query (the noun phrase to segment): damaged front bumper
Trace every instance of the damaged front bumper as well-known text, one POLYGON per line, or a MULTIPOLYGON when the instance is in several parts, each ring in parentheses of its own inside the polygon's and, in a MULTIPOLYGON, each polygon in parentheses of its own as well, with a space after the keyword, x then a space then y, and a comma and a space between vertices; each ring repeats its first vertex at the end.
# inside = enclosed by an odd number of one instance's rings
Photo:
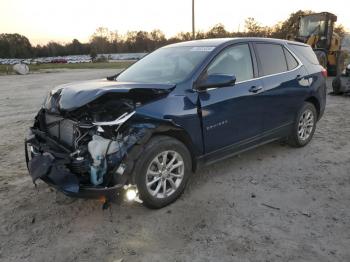
POLYGON ((40 179, 71 197, 114 199, 125 188, 130 188, 134 187, 133 169, 142 147, 156 130, 161 129, 165 123, 170 124, 171 120, 154 119, 146 114, 138 114, 137 110, 146 104, 165 96, 173 89, 175 85, 168 85, 133 83, 121 83, 114 81, 93 81, 79 84, 61 86, 51 91, 35 118, 34 123, 25 142, 25 153, 28 170, 33 182, 40 179))
MULTIPOLYGON (((124 190, 129 188, 134 184, 132 176, 131 176, 135 160, 138 156, 139 152, 138 148, 150 138, 151 132, 155 127, 153 124, 141 123, 136 122, 128 125, 127 129, 127 135, 120 141, 109 140, 107 147, 101 149, 105 154, 101 162, 105 163, 104 173, 103 177, 99 176, 99 181, 92 179, 96 173, 92 172, 92 165, 94 156, 93 151, 85 152, 87 164, 87 169, 85 165, 85 173, 77 172, 75 167, 71 167, 79 157, 80 152, 75 151, 61 143, 57 138, 52 137, 46 132, 37 127, 40 116, 44 112, 40 112, 36 118, 36 123, 30 130, 29 134, 25 140, 25 155, 28 170, 34 184, 39 179, 67 195, 71 197, 86 198, 98 198, 108 200, 115 200, 124 190), (112 149, 115 141, 119 147, 107 155, 112 149)), ((97 148, 101 145, 98 141, 91 139, 91 146, 97 148)), ((105 139, 102 139, 102 143, 106 143, 105 139)), ((97 168, 93 166, 94 171, 97 168)))
POLYGON ((110 187, 104 186, 93 186, 83 185, 76 174, 70 171, 66 166, 70 161, 70 155, 67 149, 48 136, 43 132, 31 129, 31 134, 25 140, 25 156, 28 170, 34 184, 40 179, 52 187, 70 197, 83 198, 104 198, 110 200, 112 200, 119 196, 124 189, 125 183, 116 184, 110 187))

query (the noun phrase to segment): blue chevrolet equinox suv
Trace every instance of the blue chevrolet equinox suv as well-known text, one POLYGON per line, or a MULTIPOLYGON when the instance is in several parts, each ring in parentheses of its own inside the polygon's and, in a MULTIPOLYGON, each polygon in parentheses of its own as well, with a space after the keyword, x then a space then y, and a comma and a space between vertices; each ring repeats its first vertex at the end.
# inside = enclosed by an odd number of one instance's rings
POLYGON ((39 179, 72 197, 99 198, 109 201, 122 196, 130 200, 137 200, 152 208, 160 208, 171 203, 181 195, 191 174, 199 167, 273 141, 284 140, 294 147, 302 147, 309 143, 313 136, 317 122, 324 113, 326 100, 326 71, 319 63, 310 46, 290 41, 260 38, 226 38, 183 42, 163 47, 149 54, 119 74, 98 80, 77 82, 56 87, 47 96, 25 141, 25 150, 28 169, 34 183, 39 179))

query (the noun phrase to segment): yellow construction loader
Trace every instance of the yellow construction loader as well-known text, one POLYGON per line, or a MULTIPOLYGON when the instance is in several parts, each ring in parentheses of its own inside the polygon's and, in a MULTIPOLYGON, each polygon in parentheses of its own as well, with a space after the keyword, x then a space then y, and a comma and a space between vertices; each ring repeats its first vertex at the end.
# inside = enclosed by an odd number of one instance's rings
POLYGON ((329 75, 336 76, 341 74, 345 67, 344 62, 344 54, 341 48, 341 37, 334 32, 334 24, 337 20, 337 16, 331 13, 327 12, 321 12, 323 13, 318 13, 301 16, 299 20, 299 29, 298 34, 295 38, 296 41, 302 42, 310 45, 314 50, 316 54, 321 65, 327 70, 329 75))

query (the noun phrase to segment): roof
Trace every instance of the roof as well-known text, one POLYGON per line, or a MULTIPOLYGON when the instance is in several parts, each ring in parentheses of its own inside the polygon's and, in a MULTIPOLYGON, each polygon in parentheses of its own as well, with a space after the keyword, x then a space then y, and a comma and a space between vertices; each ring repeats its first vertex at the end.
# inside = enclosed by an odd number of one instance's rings
POLYGON ((222 38, 204 39, 196 40, 181 42, 173 44, 166 46, 167 47, 179 47, 183 46, 210 47, 215 47, 226 44, 232 43, 236 43, 248 41, 260 41, 276 43, 284 44, 287 43, 291 44, 306 45, 303 43, 280 39, 269 38, 259 37, 239 37, 235 38, 222 38))
POLYGON ((169 46, 173 47, 178 46, 192 46, 215 47, 225 43, 239 38, 213 38, 211 39, 204 39, 196 40, 181 42, 169 45, 169 46))

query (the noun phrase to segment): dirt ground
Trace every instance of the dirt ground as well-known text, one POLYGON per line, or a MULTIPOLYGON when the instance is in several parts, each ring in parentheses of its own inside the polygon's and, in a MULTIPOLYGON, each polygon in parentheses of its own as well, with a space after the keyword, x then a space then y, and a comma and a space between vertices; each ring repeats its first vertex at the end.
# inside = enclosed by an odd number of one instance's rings
POLYGON ((7 261, 172 261, 350 261, 350 97, 329 96, 325 115, 318 125, 314 138, 306 148, 296 149, 277 143, 267 145, 213 165, 194 174, 183 196, 173 204, 160 210, 150 210, 137 203, 113 204, 110 210, 103 211, 99 202, 92 200, 72 200, 50 189, 42 181, 36 189, 26 171, 23 149, 23 139, 48 90, 59 84, 77 80, 100 78, 112 74, 115 70, 75 70, 62 72, 21 76, 0 76, 0 261, 7 261))

